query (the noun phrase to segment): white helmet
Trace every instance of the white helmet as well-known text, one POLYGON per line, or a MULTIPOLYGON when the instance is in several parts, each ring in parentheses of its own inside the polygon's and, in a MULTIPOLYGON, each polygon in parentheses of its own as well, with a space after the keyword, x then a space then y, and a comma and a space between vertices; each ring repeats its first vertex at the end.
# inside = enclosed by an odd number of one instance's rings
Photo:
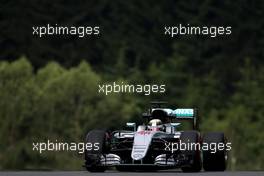
POLYGON ((149 121, 149 126, 156 127, 162 125, 162 121, 159 119, 153 119, 149 121))

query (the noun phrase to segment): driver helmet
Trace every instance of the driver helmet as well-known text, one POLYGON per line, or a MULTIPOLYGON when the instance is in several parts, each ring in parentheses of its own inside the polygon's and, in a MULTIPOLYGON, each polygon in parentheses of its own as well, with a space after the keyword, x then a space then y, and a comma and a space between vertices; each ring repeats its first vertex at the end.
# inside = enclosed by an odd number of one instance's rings
POLYGON ((153 126, 154 127, 162 125, 162 121, 159 119, 153 119, 149 121, 149 126, 153 126))
POLYGON ((162 121, 159 119, 153 119, 149 121, 149 126, 150 130, 157 131, 163 130, 162 129, 162 121))

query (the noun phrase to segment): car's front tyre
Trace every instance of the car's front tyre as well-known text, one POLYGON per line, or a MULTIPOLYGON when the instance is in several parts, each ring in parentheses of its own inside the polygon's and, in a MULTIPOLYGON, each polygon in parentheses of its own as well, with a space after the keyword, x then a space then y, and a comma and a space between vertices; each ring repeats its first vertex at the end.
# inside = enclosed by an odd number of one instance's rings
POLYGON ((106 167, 100 165, 100 161, 101 157, 107 150, 107 143, 108 133, 104 130, 92 130, 87 134, 85 142, 93 145, 93 147, 96 143, 97 147, 96 148, 92 148, 92 150, 85 150, 85 166, 88 171, 93 172, 104 172, 106 169, 106 167))
MULTIPOLYGON (((224 171, 226 168, 226 158, 227 160, 226 150, 220 150, 216 148, 216 150, 204 150, 203 153, 203 167, 205 171, 224 171)), ((224 133, 220 132, 212 132, 204 134, 203 139, 203 143, 209 146, 218 146, 221 142, 223 146, 224 144, 225 146, 225 138, 224 133)))
MULTIPOLYGON (((190 165, 181 168, 183 172, 199 172, 201 169, 202 168, 201 155, 199 147, 197 145, 196 149, 195 147, 190 150, 186 149, 188 150, 182 151, 182 152, 184 155, 190 158, 190 165)), ((185 131, 181 133, 181 138, 180 136, 181 143, 187 145, 185 146, 190 146, 194 144, 200 145, 200 136, 199 132, 195 131, 185 131)))

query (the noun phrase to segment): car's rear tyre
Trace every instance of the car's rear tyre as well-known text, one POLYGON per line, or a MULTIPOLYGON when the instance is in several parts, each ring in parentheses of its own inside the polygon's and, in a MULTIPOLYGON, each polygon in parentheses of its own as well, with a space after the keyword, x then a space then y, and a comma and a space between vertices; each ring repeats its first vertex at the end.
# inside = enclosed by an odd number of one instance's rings
POLYGON ((217 147, 221 143, 222 146, 226 144, 225 139, 224 133, 218 132, 212 132, 204 134, 203 139, 203 145, 207 145, 209 149, 211 148, 212 150, 203 150, 203 167, 205 171, 224 171, 226 168, 226 152, 225 148, 224 150, 217 147), (211 147, 209 146, 213 146, 213 148, 211 147))
POLYGON ((196 147, 192 147, 192 149, 183 151, 181 152, 190 159, 190 164, 189 166, 185 166, 181 168, 183 172, 198 172, 201 170, 202 166, 200 148, 199 150, 200 141, 200 137, 199 132, 195 131, 185 131, 181 133, 181 135, 180 139, 182 144, 186 144, 186 146, 193 144, 196 144, 196 147))
POLYGON ((85 150, 85 165, 87 170, 91 172, 104 172, 106 169, 106 167, 100 165, 100 157, 108 150, 107 141, 108 135, 106 131, 104 130, 93 130, 89 132, 86 137, 86 144, 89 143, 94 146, 93 147, 92 150, 85 150), (95 145, 99 147, 94 147, 95 145), (97 143, 99 144, 96 144, 97 143))

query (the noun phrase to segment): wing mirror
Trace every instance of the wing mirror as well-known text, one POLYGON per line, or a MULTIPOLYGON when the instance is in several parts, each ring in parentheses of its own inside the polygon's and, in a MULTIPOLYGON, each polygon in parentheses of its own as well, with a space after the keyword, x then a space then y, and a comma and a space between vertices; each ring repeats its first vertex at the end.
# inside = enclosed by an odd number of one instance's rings
POLYGON ((174 133, 176 131, 176 127, 177 127, 181 124, 179 123, 170 123, 171 127, 170 130, 171 128, 171 133, 174 133))
POLYGON ((169 124, 173 127, 176 127, 180 125, 180 123, 171 123, 169 124))
POLYGON ((135 132, 136 130, 136 123, 132 122, 134 123, 129 122, 125 124, 127 125, 126 126, 134 129, 135 132))

